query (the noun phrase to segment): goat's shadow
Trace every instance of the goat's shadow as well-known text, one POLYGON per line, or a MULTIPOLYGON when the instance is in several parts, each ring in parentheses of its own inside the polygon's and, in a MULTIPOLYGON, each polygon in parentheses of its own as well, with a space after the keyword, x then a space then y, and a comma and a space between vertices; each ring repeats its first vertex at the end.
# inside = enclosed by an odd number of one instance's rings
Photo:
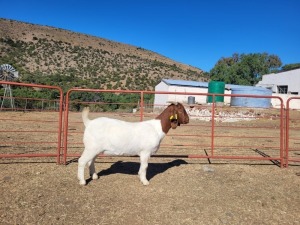
MULTIPOLYGON (((140 164, 139 162, 130 162, 116 161, 110 168, 100 171, 98 174, 99 177, 104 176, 121 173, 119 174, 136 175, 137 175, 139 170, 140 164)), ((167 163, 150 163, 148 164, 147 175, 147 179, 150 180, 157 175, 162 173, 173 167, 179 166, 184 164, 188 164, 186 161, 178 159, 177 159, 167 163)), ((91 179, 88 179, 87 182, 91 182, 91 179)))

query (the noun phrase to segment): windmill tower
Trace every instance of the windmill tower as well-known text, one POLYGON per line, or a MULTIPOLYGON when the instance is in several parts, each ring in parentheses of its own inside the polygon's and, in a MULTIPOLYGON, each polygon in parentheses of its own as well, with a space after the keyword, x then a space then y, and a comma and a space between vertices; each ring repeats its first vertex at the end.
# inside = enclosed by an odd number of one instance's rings
MULTIPOLYGON (((11 65, 7 64, 2 64, 0 67, 0 80, 8 81, 12 81, 17 78, 18 78, 18 73, 11 65)), ((4 89, 4 93, 1 104, 1 109, 2 109, 4 102, 4 101, 8 99, 10 103, 11 108, 15 108, 14 101, 12 93, 11 85, 7 84, 5 84, 3 85, 4 89)))

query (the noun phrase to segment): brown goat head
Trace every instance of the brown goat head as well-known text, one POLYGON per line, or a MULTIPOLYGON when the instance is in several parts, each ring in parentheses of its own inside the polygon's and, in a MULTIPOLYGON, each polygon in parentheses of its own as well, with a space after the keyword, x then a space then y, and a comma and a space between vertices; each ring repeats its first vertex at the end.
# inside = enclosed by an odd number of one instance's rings
POLYGON ((175 103, 177 104, 172 103, 156 118, 161 120, 162 130, 166 133, 168 132, 170 128, 175 129, 181 124, 185 124, 189 123, 189 117, 184 107, 181 103, 175 103))
POLYGON ((171 123, 171 128, 176 130, 177 126, 180 126, 180 124, 185 124, 189 123, 189 117, 184 107, 181 103, 174 103, 169 106, 168 107, 170 111, 170 115, 169 119, 171 123))

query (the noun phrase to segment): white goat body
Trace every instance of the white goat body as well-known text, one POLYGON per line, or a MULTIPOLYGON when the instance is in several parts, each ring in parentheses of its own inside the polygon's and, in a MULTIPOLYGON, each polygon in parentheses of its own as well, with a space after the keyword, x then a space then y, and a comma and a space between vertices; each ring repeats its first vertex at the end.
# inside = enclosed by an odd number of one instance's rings
POLYGON ((160 120, 153 119, 148 121, 138 122, 129 122, 103 117, 95 119, 89 122, 85 129, 83 141, 87 149, 90 146, 95 150, 89 154, 97 154, 102 153, 108 155, 140 155, 140 152, 146 150, 150 152, 150 153, 154 153, 159 147, 160 142, 165 135, 161 128, 160 120))

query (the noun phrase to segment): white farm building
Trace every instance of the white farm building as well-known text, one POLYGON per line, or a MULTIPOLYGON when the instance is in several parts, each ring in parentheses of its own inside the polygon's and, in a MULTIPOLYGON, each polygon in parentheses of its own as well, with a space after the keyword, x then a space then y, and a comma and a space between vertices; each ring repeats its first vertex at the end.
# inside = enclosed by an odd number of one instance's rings
MULTIPOLYGON (((195 104, 207 104, 207 96, 209 84, 208 82, 190 81, 181 80, 163 79, 155 88, 155 92, 157 92, 155 95, 154 102, 155 107, 159 107, 168 104, 168 102, 176 102, 189 103, 189 99, 190 97, 194 98, 195 104), (180 94, 176 94, 176 92, 185 93, 189 93, 184 95, 180 94), (165 94, 159 92, 175 92, 165 94)), ((285 107, 287 100, 291 97, 300 97, 300 69, 293 70, 279 73, 275 74, 271 74, 263 75, 262 80, 255 86, 258 88, 268 89, 272 91, 271 95, 280 97, 283 101, 285 107)), ((224 94, 231 94, 231 90, 234 88, 248 88, 251 86, 242 86, 236 85, 226 84, 224 94)), ((290 108, 295 109, 300 109, 300 100, 296 99, 290 102, 290 108)), ((276 108, 280 107, 280 101, 275 98, 271 98, 271 106, 276 108)), ((231 105, 231 100, 230 96, 224 96, 224 105, 231 105)))
MULTIPOLYGON (((155 88, 155 92, 175 92, 192 93, 196 93, 193 95, 194 94, 189 95, 189 94, 185 95, 169 94, 155 94, 154 103, 155 106, 158 107, 166 104, 169 102, 177 102, 188 103, 188 99, 190 96, 195 98, 195 103, 198 104, 206 104, 207 100, 208 86, 208 82, 190 81, 181 80, 163 79, 155 88)), ((224 100, 225 104, 230 102, 230 98, 225 98, 224 100)), ((225 89, 225 94, 230 94, 230 92, 229 91, 225 89)))
POLYGON ((273 93, 282 94, 300 95, 300 69, 295 69, 297 70, 293 70, 274 74, 275 73, 264 75, 263 75, 262 79, 256 86, 264 87, 272 90, 273 93))
MULTIPOLYGON (((191 81, 179 80, 163 79, 155 88, 156 93, 157 92, 181 92, 188 93, 186 92, 201 93, 207 93, 208 86, 208 82, 201 82, 191 81)), ((188 97, 187 95, 165 94, 155 94, 154 105, 158 106, 166 104, 168 102, 172 102, 176 101, 186 103, 188 102, 188 97)), ((196 102, 206 102, 206 97, 205 95, 203 96, 196 96, 196 102)))
MULTIPOLYGON (((294 69, 296 70, 285 71, 287 72, 282 72, 274 74, 275 73, 264 75, 263 75, 262 79, 256 86, 268 88, 268 89, 272 90, 273 94, 271 95, 281 97, 285 103, 290 97, 300 97, 300 69, 294 69)), ((300 109, 300 100, 291 101, 291 103, 290 107, 296 109, 300 109)), ((275 108, 277 103, 273 101, 272 104, 275 108)))

